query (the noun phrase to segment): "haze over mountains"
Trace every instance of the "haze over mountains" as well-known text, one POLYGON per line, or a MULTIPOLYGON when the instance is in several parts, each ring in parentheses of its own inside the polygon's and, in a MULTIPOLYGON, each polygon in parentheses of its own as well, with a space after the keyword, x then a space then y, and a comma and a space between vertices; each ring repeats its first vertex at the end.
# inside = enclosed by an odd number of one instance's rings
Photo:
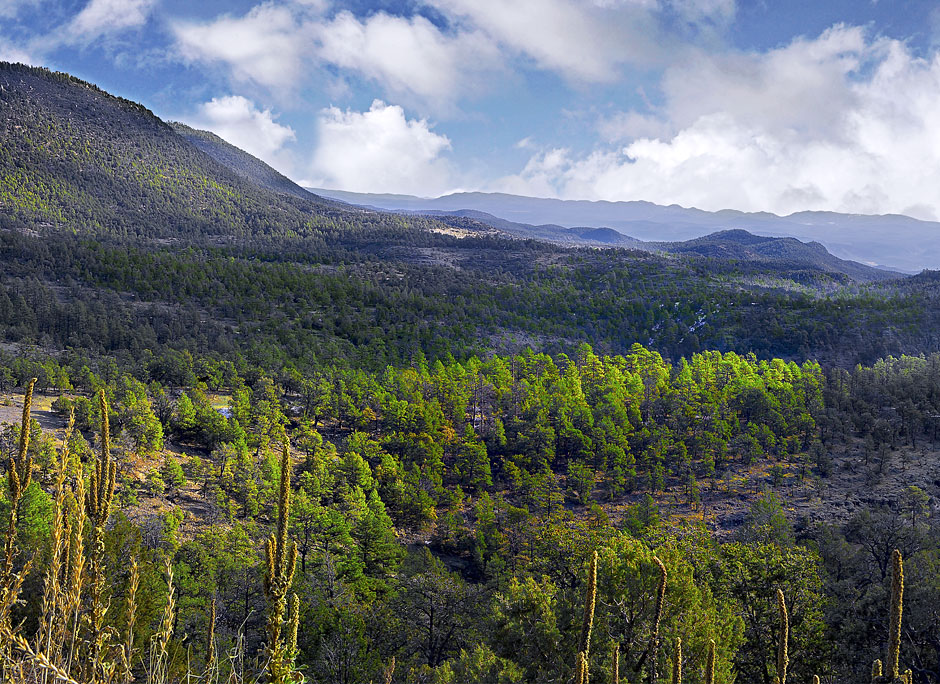
POLYGON ((721 230, 742 229, 762 236, 793 237, 803 241, 817 241, 840 258, 911 273, 940 267, 940 223, 920 220, 900 215, 873 216, 830 212, 801 212, 782 217, 767 212, 749 213, 733 210, 711 212, 674 205, 663 206, 643 201, 616 202, 536 198, 497 193, 456 193, 436 198, 426 198, 404 195, 354 193, 328 189, 310 189, 316 194, 355 204, 393 211, 454 213, 464 211, 482 212, 504 220, 533 226, 554 225, 564 228, 611 228, 624 235, 644 241, 682 241, 702 237, 721 230))

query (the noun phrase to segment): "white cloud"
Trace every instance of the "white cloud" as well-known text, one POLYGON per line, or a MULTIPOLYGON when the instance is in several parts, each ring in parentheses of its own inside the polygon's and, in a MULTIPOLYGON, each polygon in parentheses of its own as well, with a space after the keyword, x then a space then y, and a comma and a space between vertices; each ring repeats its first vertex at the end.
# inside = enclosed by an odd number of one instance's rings
MULTIPOLYGON (((325 0, 296 0, 288 4, 262 3, 242 16, 223 15, 209 22, 176 22, 172 27, 180 54, 185 60, 225 64, 236 80, 253 82, 274 90, 292 91, 300 87, 312 68, 328 66, 338 68, 341 74, 358 76, 376 82, 390 95, 410 97, 439 110, 447 109, 457 97, 484 84, 482 75, 500 68, 500 54, 494 43, 480 31, 458 30, 446 33, 420 15, 408 18, 377 12, 362 20, 345 10, 328 19, 323 14, 327 8, 325 0)), ((343 89, 342 80, 334 77, 331 89, 343 89)))
POLYGON ((860 75, 862 67, 875 64, 887 45, 887 41, 866 42, 863 29, 838 25, 813 40, 798 38, 788 45, 762 54, 747 53, 710 55, 699 53, 693 58, 666 71, 662 86, 667 100, 669 119, 680 127, 692 124, 700 116, 725 112, 742 124, 767 127, 775 131, 793 130, 809 135, 834 135, 842 129, 844 113, 857 106, 859 94, 850 86, 860 75))
POLYGON ((425 0, 447 18, 444 27, 420 15, 402 16, 379 11, 363 17, 344 10, 329 17, 329 0, 267 0, 240 16, 225 14, 207 22, 177 22, 171 25, 180 55, 184 60, 225 64, 237 80, 254 82, 272 89, 295 89, 312 69, 326 67, 345 76, 354 75, 378 83, 392 98, 408 97, 437 111, 449 109, 460 97, 482 91, 513 64, 524 64, 559 73, 574 83, 614 82, 623 64, 660 65, 672 58, 679 44, 664 32, 662 17, 671 12, 689 23, 733 15, 734 0, 465 0, 425 0))
MULTIPOLYGON (((940 216, 940 127, 936 127, 936 112, 940 110, 940 53, 927 60, 916 58, 902 42, 885 39, 868 40, 862 29, 837 25, 814 40, 801 39, 769 52, 710 57, 706 55, 669 71, 663 83, 666 100, 660 124, 665 128, 617 149, 600 149, 583 156, 562 149, 536 155, 522 172, 501 181, 502 186, 520 192, 604 199, 639 199, 711 209, 767 210, 785 214, 805 208, 867 213, 901 212, 921 217, 940 216)), ((632 125, 639 134, 643 125, 656 126, 638 115, 632 125)))
POLYGON ((527 56, 539 67, 558 72, 570 79, 597 82, 616 80, 618 66, 627 61, 646 63, 662 53, 650 2, 615 1, 577 2, 573 0, 517 0, 511 3, 500 0, 430 0, 432 4, 442 11, 480 28, 509 49, 527 56))
POLYGON ((448 35, 422 16, 403 18, 379 12, 362 21, 349 12, 344 11, 317 29, 318 55, 322 61, 356 72, 383 85, 386 91, 394 95, 415 95, 423 101, 439 106, 445 105, 469 88, 475 90, 481 85, 480 74, 499 67, 499 54, 495 45, 480 31, 457 31, 448 35))
POLYGON ((140 26, 146 23, 157 0, 90 0, 84 8, 70 23, 67 28, 63 30, 64 42, 88 42, 105 35, 140 26))
POLYGON ((386 192, 428 195, 440 194, 452 189, 452 169, 442 154, 451 146, 448 138, 433 131, 426 120, 409 120, 401 107, 375 100, 368 111, 358 112, 332 107, 322 112, 318 122, 319 142, 312 161, 310 180, 303 182, 307 185, 364 192, 386 192))
POLYGON ((2 45, 3 37, 0 35, 0 61, 5 61, 14 63, 33 64, 35 63, 29 54, 13 45, 8 43, 2 45))
POLYGON ((295 133, 292 128, 277 123, 270 110, 259 110, 253 102, 241 96, 228 96, 214 99, 201 105, 196 116, 191 119, 191 124, 196 127, 210 130, 232 144, 261 159, 271 165, 282 170, 288 167, 286 161, 280 153, 287 142, 295 140, 295 133))
POLYGON ((172 27, 182 57, 189 61, 221 62, 229 67, 237 80, 254 82, 267 87, 293 89, 302 75, 303 59, 310 46, 305 23, 286 7, 268 2, 255 7, 242 17, 224 15, 208 23, 176 22, 172 27))

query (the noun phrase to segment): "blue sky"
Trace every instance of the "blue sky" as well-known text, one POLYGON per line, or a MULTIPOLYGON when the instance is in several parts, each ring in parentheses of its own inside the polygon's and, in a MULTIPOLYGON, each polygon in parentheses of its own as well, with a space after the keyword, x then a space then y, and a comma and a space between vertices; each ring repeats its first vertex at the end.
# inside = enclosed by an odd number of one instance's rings
POLYGON ((457 190, 482 190, 579 199, 642 200, 710 209, 733 208, 788 213, 808 208, 940 218, 940 12, 936 3, 911 1, 573 0, 203 0, 0 0, 0 59, 26 61, 75 74, 110 91, 144 103, 162 117, 213 130, 305 185, 371 192, 398 192, 431 196, 457 190))

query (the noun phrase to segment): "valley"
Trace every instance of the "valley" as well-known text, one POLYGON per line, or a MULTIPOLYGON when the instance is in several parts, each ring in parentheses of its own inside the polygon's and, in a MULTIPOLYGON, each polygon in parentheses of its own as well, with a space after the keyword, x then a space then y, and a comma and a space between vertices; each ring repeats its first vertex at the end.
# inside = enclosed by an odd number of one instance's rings
MULTIPOLYGON (((570 205, 498 198, 523 213, 497 218, 479 196, 459 196, 419 208, 410 198, 319 197, 211 133, 159 119, 147 109, 66 74, 0 62, 0 442, 7 475, 0 508, 8 523, 4 590, 22 601, 0 605, 0 640, 9 645, 3 666, 39 682, 47 660, 79 682, 124 681, 285 682, 569 682, 580 654, 596 682, 611 678, 617 662, 628 681, 667 681, 678 637, 692 683, 773 682, 779 589, 787 602, 792 681, 866 682, 887 638, 894 549, 903 554, 906 582, 903 658, 918 684, 940 679, 938 502, 940 498, 940 278, 935 271, 903 272, 932 247, 889 270, 854 261, 828 242, 763 235, 751 222, 784 219, 641 204, 615 207, 624 221, 671 221, 676 233, 633 233, 565 225, 570 205), (582 647, 585 591, 595 593, 593 650, 582 647), (74 662, 47 637, 53 622, 80 655, 74 662), (694 213, 707 233, 682 225, 694 213)), ((892 217, 841 219, 885 227, 892 217)))

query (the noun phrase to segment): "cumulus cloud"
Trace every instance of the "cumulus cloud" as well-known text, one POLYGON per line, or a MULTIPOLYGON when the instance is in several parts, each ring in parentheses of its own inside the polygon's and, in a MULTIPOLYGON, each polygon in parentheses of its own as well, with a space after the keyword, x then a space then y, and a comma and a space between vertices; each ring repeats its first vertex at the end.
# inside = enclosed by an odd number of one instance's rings
POLYGON ((302 72, 304 57, 309 48, 309 26, 289 8, 269 2, 257 6, 241 17, 224 15, 209 22, 175 22, 172 27, 180 54, 185 60, 224 64, 229 67, 237 80, 254 82, 267 87, 292 89, 297 86, 302 72))
POLYGON ((406 18, 379 12, 362 21, 351 13, 344 11, 317 28, 318 56, 324 62, 356 72, 383 85, 392 95, 415 95, 422 100, 439 106, 451 101, 462 91, 469 87, 475 89, 480 85, 479 77, 484 71, 498 69, 499 53, 492 41, 480 31, 458 31, 446 34, 422 16, 406 18))
MULTIPOLYGON (((940 215, 940 131, 935 123, 940 104, 940 54, 926 60, 914 56, 904 43, 882 38, 870 40, 859 27, 835 26, 814 40, 800 39, 771 52, 701 57, 670 70, 663 81, 666 102, 660 121, 665 130, 640 137, 619 148, 601 148, 583 156, 561 149, 535 155, 523 171, 501 182, 504 187, 561 196, 613 199, 640 199, 712 209, 768 210, 784 214, 808 208, 867 213, 901 212, 927 219, 940 215)), ((656 123, 638 117, 634 123, 637 132, 656 123)))
POLYGON ((34 61, 29 54, 22 50, 11 44, 4 44, 4 39, 0 35, 0 61, 4 61, 16 63, 30 64, 34 64, 34 61))
POLYGON ((440 109, 446 108, 459 94, 482 83, 481 74, 499 68, 499 52, 491 40, 479 31, 461 30, 445 32, 421 16, 403 17, 377 12, 364 19, 344 10, 330 18, 323 16, 328 4, 320 0, 296 0, 283 6, 268 2, 255 7, 243 16, 224 15, 208 22, 177 22, 172 27, 181 56, 188 61, 216 62, 228 66, 237 80, 254 82, 274 90, 293 90, 300 86, 310 67, 327 67, 377 83, 392 96, 409 96, 440 109))
POLYGON ((624 64, 663 65, 679 46, 664 28, 664 16, 679 16, 689 24, 733 16, 734 0, 513 0, 426 0, 426 4, 439 12, 445 21, 435 23, 418 14, 406 16, 379 11, 363 16, 344 10, 331 14, 332 4, 327 0, 291 0, 279 3, 268 0, 240 16, 225 14, 205 22, 177 22, 171 25, 182 59, 227 65, 236 80, 251 81, 272 89, 295 88, 312 67, 376 82, 392 97, 408 96, 433 109, 444 109, 466 94, 483 91, 497 75, 521 63, 557 73, 575 83, 614 82, 624 64))
POLYGON ((368 111, 359 112, 332 107, 323 111, 318 121, 319 142, 313 158, 311 169, 312 178, 304 183, 307 185, 363 192, 411 193, 424 195, 444 193, 451 189, 452 170, 443 153, 450 148, 450 140, 445 136, 434 132, 426 120, 408 120, 402 107, 375 100, 368 111))
POLYGON ((502 45, 529 58, 539 67, 558 72, 569 79, 596 82, 616 80, 618 65, 629 61, 647 63, 662 52, 657 40, 655 18, 648 2, 576 2, 572 0, 517 0, 511 3, 500 0, 431 0, 431 4, 450 16, 459 18, 488 33, 502 45))
POLYGON ((113 34, 124 30, 141 26, 146 23, 157 0, 91 0, 73 19, 63 33, 66 42, 88 42, 107 34, 113 34))
POLYGON ((295 132, 291 127, 278 124, 270 110, 261 110, 250 100, 241 96, 228 96, 214 99, 201 105, 196 116, 191 118, 192 125, 212 131, 230 143, 261 159, 271 165, 282 170, 286 168, 285 160, 281 154, 285 144, 295 139, 295 132))

